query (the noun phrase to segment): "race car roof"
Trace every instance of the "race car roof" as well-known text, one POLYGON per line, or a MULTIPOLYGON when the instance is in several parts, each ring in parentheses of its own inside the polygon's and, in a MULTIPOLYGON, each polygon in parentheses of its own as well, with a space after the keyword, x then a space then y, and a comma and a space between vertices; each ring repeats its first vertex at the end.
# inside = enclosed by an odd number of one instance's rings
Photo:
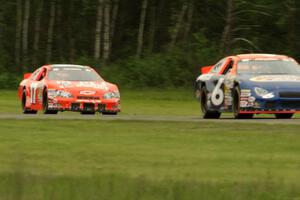
POLYGON ((82 65, 68 64, 50 64, 42 66, 45 67, 49 69, 58 68, 71 68, 75 69, 73 68, 82 69, 92 69, 91 67, 82 65))
POLYGON ((58 67, 69 68, 67 67, 74 68, 90 68, 87 66, 80 65, 68 64, 52 64, 49 66, 57 68, 56 67, 60 68, 58 67))
POLYGON ((290 57, 284 55, 268 54, 240 54, 236 56, 241 59, 260 59, 264 58, 273 59, 271 58, 278 59, 290 59, 290 57))

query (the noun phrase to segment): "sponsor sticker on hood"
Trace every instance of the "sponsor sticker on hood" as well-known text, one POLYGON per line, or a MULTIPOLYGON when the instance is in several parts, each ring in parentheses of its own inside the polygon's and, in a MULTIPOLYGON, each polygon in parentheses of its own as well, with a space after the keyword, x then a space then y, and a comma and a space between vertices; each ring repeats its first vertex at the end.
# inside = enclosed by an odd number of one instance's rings
POLYGON ((281 75, 283 76, 277 75, 268 75, 264 76, 259 76, 251 78, 250 77, 250 81, 257 82, 300 82, 300 76, 286 75, 281 75))
POLYGON ((93 95, 97 92, 93 91, 89 91, 85 90, 86 91, 80 91, 80 94, 83 95, 93 95))
POLYGON ((81 81, 79 82, 75 85, 75 86, 79 88, 85 87, 88 88, 92 88, 96 89, 107 90, 105 91, 109 90, 109 89, 106 83, 104 82, 99 83, 95 82, 87 82, 81 81))

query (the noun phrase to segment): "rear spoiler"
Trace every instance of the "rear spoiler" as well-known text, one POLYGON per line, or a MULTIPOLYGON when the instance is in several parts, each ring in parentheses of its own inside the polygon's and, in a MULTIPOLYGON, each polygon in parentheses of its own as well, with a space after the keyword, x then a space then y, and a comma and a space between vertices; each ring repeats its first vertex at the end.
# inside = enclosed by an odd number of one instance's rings
POLYGON ((23 79, 27 79, 31 77, 32 73, 26 73, 23 75, 23 79))
POLYGON ((201 68, 201 74, 205 74, 209 73, 211 69, 213 66, 204 66, 202 67, 201 68))

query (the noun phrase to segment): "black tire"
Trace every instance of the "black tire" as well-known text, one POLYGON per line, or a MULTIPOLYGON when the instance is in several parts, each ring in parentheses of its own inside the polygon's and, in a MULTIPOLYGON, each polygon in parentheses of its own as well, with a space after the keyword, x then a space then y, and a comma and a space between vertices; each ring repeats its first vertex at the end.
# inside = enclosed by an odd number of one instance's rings
POLYGON ((81 114, 84 115, 95 115, 95 111, 81 111, 81 114))
POLYGON ((233 110, 234 118, 237 119, 251 119, 253 118, 253 114, 241 114, 240 111, 240 89, 237 85, 234 89, 233 94, 233 110))
POLYGON ((102 112, 102 115, 117 115, 119 113, 115 112, 102 112))
POLYGON ((195 84, 194 93, 194 95, 196 99, 200 100, 201 95, 201 91, 200 88, 201 88, 198 82, 195 84))
POLYGON ((279 114, 275 114, 275 117, 278 119, 289 119, 293 117, 294 113, 277 113, 279 114))
POLYGON ((26 108, 26 91, 24 88, 22 95, 22 102, 21 100, 22 112, 24 114, 35 114, 38 112, 35 110, 30 110, 26 108))
POLYGON ((220 118, 221 114, 220 112, 216 111, 209 111, 207 105, 207 92, 205 88, 206 87, 202 87, 200 97, 200 101, 201 109, 203 116, 204 119, 216 119, 220 118))
POLYGON ((59 112, 56 110, 49 110, 48 107, 48 96, 46 88, 43 93, 43 103, 42 101, 43 114, 56 114, 59 112))

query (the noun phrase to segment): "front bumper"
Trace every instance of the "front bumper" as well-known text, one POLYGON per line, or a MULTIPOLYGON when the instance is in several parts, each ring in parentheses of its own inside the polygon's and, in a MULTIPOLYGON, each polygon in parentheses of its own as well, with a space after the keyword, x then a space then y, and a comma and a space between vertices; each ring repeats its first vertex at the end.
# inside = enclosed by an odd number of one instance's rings
POLYGON ((92 112, 103 112, 116 113, 121 111, 120 99, 116 99, 98 100, 91 100, 85 99, 87 100, 71 98, 70 99, 64 98, 55 98, 53 99, 48 99, 48 109, 51 110, 65 111, 92 112))
POLYGON ((287 99, 280 98, 276 99, 269 100, 263 99, 256 99, 256 101, 252 103, 249 107, 244 107, 240 108, 240 113, 244 113, 263 114, 267 114, 286 113, 300 113, 300 98, 294 99, 287 99))

